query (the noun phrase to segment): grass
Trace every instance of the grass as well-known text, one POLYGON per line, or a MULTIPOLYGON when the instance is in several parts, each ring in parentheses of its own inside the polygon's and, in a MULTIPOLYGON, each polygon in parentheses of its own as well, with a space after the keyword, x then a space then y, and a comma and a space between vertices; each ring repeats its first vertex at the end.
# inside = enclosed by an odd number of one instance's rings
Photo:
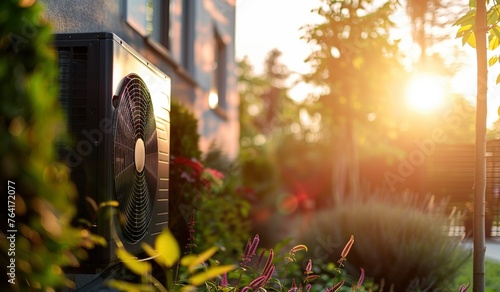
MULTIPOLYGON (((500 291, 500 262, 489 260, 485 260, 485 280, 486 292, 493 292, 500 291)), ((472 256, 465 265, 464 264, 460 271, 459 275, 456 279, 456 287, 460 287, 460 285, 466 283, 470 280, 472 288, 473 268, 473 261, 472 256)), ((469 291, 473 290, 469 287, 469 291)))

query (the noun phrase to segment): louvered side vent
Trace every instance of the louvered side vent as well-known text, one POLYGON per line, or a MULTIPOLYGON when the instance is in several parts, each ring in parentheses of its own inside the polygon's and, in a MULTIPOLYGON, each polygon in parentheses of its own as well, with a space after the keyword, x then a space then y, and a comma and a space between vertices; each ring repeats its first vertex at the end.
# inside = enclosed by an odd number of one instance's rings
POLYGON ((87 47, 64 47, 59 48, 60 88, 60 102, 68 117, 72 133, 81 133, 84 128, 85 130, 87 111, 87 97, 88 56, 88 51, 87 47))
MULTIPOLYGON (((64 161, 72 168, 71 176, 76 185, 79 194, 86 194, 86 177, 83 163, 80 156, 74 154, 78 151, 78 142, 85 139, 83 134, 88 125, 87 117, 88 107, 88 59, 88 47, 58 47, 59 61, 59 101, 67 120, 67 131, 70 135, 63 138, 63 142, 67 147, 59 147, 59 157, 64 161)), ((78 215, 86 217, 83 213, 78 215)))

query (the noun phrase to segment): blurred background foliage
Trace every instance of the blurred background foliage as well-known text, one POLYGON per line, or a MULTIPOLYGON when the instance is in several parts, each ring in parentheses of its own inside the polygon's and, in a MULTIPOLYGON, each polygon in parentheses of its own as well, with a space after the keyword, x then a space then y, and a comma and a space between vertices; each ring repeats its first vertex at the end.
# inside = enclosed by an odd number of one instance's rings
POLYGON ((176 157, 180 157, 188 159, 201 160, 201 152, 198 147, 199 140, 200 136, 197 131, 198 126, 198 122, 193 113, 185 106, 176 100, 172 100, 171 105, 171 124, 180 125, 177 127, 171 127, 171 137, 170 142, 171 160, 169 182, 169 227, 173 234, 179 241, 181 248, 185 247, 189 236, 188 231, 188 222, 193 208, 192 203, 197 193, 198 188, 192 184, 188 183, 182 177, 183 171, 185 171, 185 166, 175 162, 176 157))
POLYGON ((8 254, 9 243, 5 238, 5 234, 1 233, 1 265, 6 268, 11 258, 15 258, 16 285, 7 286, 6 274, 2 273, 2 287, 19 291, 54 291, 53 288, 63 285, 71 285, 64 276, 63 267, 78 264, 78 259, 85 258, 86 254, 82 247, 92 247, 93 243, 90 233, 71 227, 70 222, 75 213, 73 199, 76 194, 76 189, 69 179, 68 169, 57 162, 56 141, 64 131, 64 118, 58 104, 56 82, 58 74, 54 52, 51 47, 51 28, 41 20, 41 6, 33 1, 8 0, 0 2, 0 97, 0 160, 1 170, 0 177, 3 193, 2 197, 1 228, 3 232, 9 229, 16 229, 15 257, 8 254), (16 190, 14 228, 7 228, 7 181, 14 181, 16 190))
MULTIPOLYGON (((419 149, 416 142, 432 138, 435 131, 442 133, 443 140, 434 144, 471 144, 474 140, 475 108, 465 96, 458 94, 449 95, 441 108, 434 112, 419 112, 410 108, 405 97, 407 87, 412 77, 411 69, 433 70, 438 75, 448 78, 460 67, 460 58, 450 63, 450 57, 433 48, 445 39, 443 28, 454 20, 441 23, 441 17, 464 6, 451 1, 421 1, 412 1, 402 4, 397 1, 387 1, 380 5, 365 1, 322 1, 319 7, 312 11, 323 18, 325 22, 303 27, 303 39, 310 43, 314 52, 304 61, 312 66, 311 73, 296 78, 288 78, 295 75, 280 60, 281 53, 276 49, 269 52, 261 73, 255 72, 247 58, 238 62, 241 131, 240 136, 240 161, 242 165, 243 184, 254 198, 252 216, 256 231, 265 232, 278 236, 287 234, 279 220, 297 215, 308 214, 320 209, 336 206, 344 197, 361 196, 363 192, 384 189, 397 195, 408 189, 418 192, 424 191, 425 165, 416 165, 414 172, 395 188, 388 184, 385 174, 389 172, 397 174, 401 161, 407 160, 409 154, 419 149), (402 51, 398 40, 389 35, 396 26, 392 17, 400 10, 404 4, 415 21, 424 21, 436 26, 428 40, 420 44, 426 57, 408 65, 408 52, 402 51), (302 81, 314 86, 297 101, 291 94, 296 84, 302 81), (270 227, 272 231, 263 230, 270 227)), ((416 26, 414 34, 420 36, 429 28, 416 26)))
POLYGON ((173 100, 171 108, 171 120, 172 124, 171 137, 170 196, 169 226, 184 253, 195 252, 200 252, 214 246, 219 247, 219 259, 229 260, 239 256, 249 235, 250 229, 249 215, 251 206, 247 199, 241 195, 240 182, 240 168, 238 163, 228 158, 216 145, 212 144, 208 152, 203 155, 199 149, 198 121, 192 112, 184 104, 173 100))
MULTIPOLYGON (((394 188, 388 185, 385 173, 397 173, 402 161, 419 148, 416 142, 430 139, 437 130, 444 138, 434 144, 451 145, 472 144, 474 140, 475 106, 462 94, 450 94, 441 108, 434 112, 418 112, 408 106, 405 91, 413 76, 412 71, 431 71, 444 78, 450 78, 462 66, 460 56, 451 51, 440 51, 439 46, 448 36, 444 28, 456 20, 449 17, 465 6, 457 1, 386 1, 378 6, 371 1, 340 1, 324 0, 313 12, 325 19, 322 23, 306 26, 302 30, 313 51, 305 61, 313 67, 311 73, 303 75, 297 80, 315 86, 297 101, 291 97, 295 84, 285 77, 293 75, 280 60, 280 52, 275 49, 269 52, 262 72, 255 72, 247 58, 238 63, 241 132, 240 149, 243 183, 252 199, 252 219, 254 231, 260 234, 262 242, 269 247, 285 237, 304 238, 309 235, 310 249, 325 248, 316 239, 338 233, 356 232, 356 238, 363 238, 359 248, 365 249, 366 255, 358 249, 354 266, 370 265, 367 276, 379 280, 386 277, 401 287, 447 286, 464 260, 457 255, 456 240, 442 238, 439 222, 453 206, 445 205, 440 214, 430 213, 420 206, 426 202, 425 183, 425 164, 411 165, 416 169, 394 188), (412 33, 423 57, 408 64, 408 54, 389 33, 397 27, 392 16, 405 7, 413 24, 412 33), (435 257, 429 261, 401 248, 410 239, 417 240, 419 252, 428 252, 435 257), (414 198, 415 204, 403 204, 398 200, 407 190, 422 193, 414 198), (394 201, 383 199, 371 208, 372 201, 365 201, 376 193, 396 197, 394 201), (309 231, 316 222, 320 225, 312 235, 309 231), (389 278, 391 272, 402 279, 389 278), (410 274, 397 273, 410 270, 410 274), (350 201, 359 196, 359 201, 350 201)), ((347 238, 339 236, 331 239, 335 243, 343 242, 347 238)), ((435 197, 435 201, 449 201, 447 197, 435 197)), ((496 130, 492 129, 489 136, 494 138, 496 130)))

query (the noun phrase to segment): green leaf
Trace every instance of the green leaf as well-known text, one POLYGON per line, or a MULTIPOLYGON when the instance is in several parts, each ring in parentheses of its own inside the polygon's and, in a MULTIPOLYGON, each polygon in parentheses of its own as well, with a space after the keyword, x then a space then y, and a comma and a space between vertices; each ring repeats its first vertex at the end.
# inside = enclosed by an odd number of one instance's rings
POLYGON ((197 291, 197 290, 196 286, 190 285, 185 285, 187 286, 183 286, 180 290, 182 292, 193 292, 197 291))
POLYGON ((475 13, 476 15, 475 10, 470 10, 463 16, 458 19, 453 25, 454 26, 458 26, 471 25, 473 22, 474 24, 475 13))
POLYGON ((469 44, 471 47, 476 48, 476 42, 475 33, 472 31, 469 36, 468 36, 466 40, 467 44, 469 44))
POLYGON ((156 258, 158 256, 158 252, 152 248, 149 244, 145 243, 141 243, 141 246, 146 253, 149 257, 156 258))
POLYGON ((494 56, 490 58, 488 62, 488 64, 490 67, 494 65, 498 60, 498 56, 494 56))
POLYGON ((235 265, 225 265, 223 266, 217 266, 211 267, 205 271, 192 276, 189 280, 193 286, 198 286, 211 279, 218 276, 219 275, 229 272, 236 269, 238 267, 235 265))
POLYGON ((499 38, 496 36, 492 34, 489 35, 488 49, 491 50, 495 50, 499 45, 499 38))
POLYGON ((499 13, 500 5, 494 5, 488 10, 487 17, 487 25, 496 25, 499 19, 499 13))
POLYGON ((196 260, 197 256, 198 255, 193 254, 190 254, 183 256, 180 261, 180 264, 183 266, 187 267, 196 260))
POLYGON ((493 34, 498 38, 500 38, 500 27, 496 26, 492 28, 492 30, 491 28, 489 32, 493 34))
POLYGON ((461 33, 461 36, 458 36, 458 33, 457 36, 462 38, 462 45, 464 46, 467 42, 468 37, 469 37, 472 32, 472 30, 468 30, 470 31, 464 31, 462 35, 461 33))
POLYGON ((169 229, 165 229, 156 239, 155 244, 155 248, 158 253, 157 261, 164 265, 168 268, 172 267, 180 258, 180 249, 178 243, 172 234, 169 229))
POLYGON ((181 265, 187 266, 190 272, 193 272, 197 266, 201 264, 207 260, 212 256, 213 256, 218 249, 217 247, 212 247, 197 256, 193 257, 189 256, 188 260, 182 261, 181 259, 181 265))
POLYGON ((121 291, 138 292, 146 292, 151 290, 151 286, 150 285, 142 284, 136 284, 124 281, 116 280, 117 279, 112 279, 106 282, 111 287, 121 291))
POLYGON ((90 237, 91 241, 98 245, 105 247, 107 246, 107 242, 105 238, 101 236, 93 234, 91 234, 90 237))
POLYGON ((123 248, 119 248, 115 251, 117 255, 127 268, 137 275, 143 275, 151 271, 151 267, 150 263, 138 261, 135 257, 123 248))
POLYGON ((105 201, 107 202, 103 202, 99 204, 99 209, 106 207, 117 207, 119 206, 119 202, 117 201, 105 201))
POLYGON ((472 27, 474 25, 470 24, 467 24, 469 25, 464 25, 458 28, 460 29, 457 30, 457 34, 463 32, 467 31, 471 31, 473 30, 472 27))

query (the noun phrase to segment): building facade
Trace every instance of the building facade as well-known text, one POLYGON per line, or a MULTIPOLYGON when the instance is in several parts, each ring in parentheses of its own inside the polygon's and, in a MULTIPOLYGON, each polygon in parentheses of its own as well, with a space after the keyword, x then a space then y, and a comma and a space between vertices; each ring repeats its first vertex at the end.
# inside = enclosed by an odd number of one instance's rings
POLYGON ((54 33, 102 32, 113 32, 172 79, 172 99, 180 101, 192 109, 199 121, 200 147, 202 151, 207 151, 212 142, 230 157, 235 159, 238 149, 239 123, 237 85, 234 43, 235 33, 235 0, 83 0, 77 1, 43 0, 45 8, 45 17, 53 25, 54 33))

